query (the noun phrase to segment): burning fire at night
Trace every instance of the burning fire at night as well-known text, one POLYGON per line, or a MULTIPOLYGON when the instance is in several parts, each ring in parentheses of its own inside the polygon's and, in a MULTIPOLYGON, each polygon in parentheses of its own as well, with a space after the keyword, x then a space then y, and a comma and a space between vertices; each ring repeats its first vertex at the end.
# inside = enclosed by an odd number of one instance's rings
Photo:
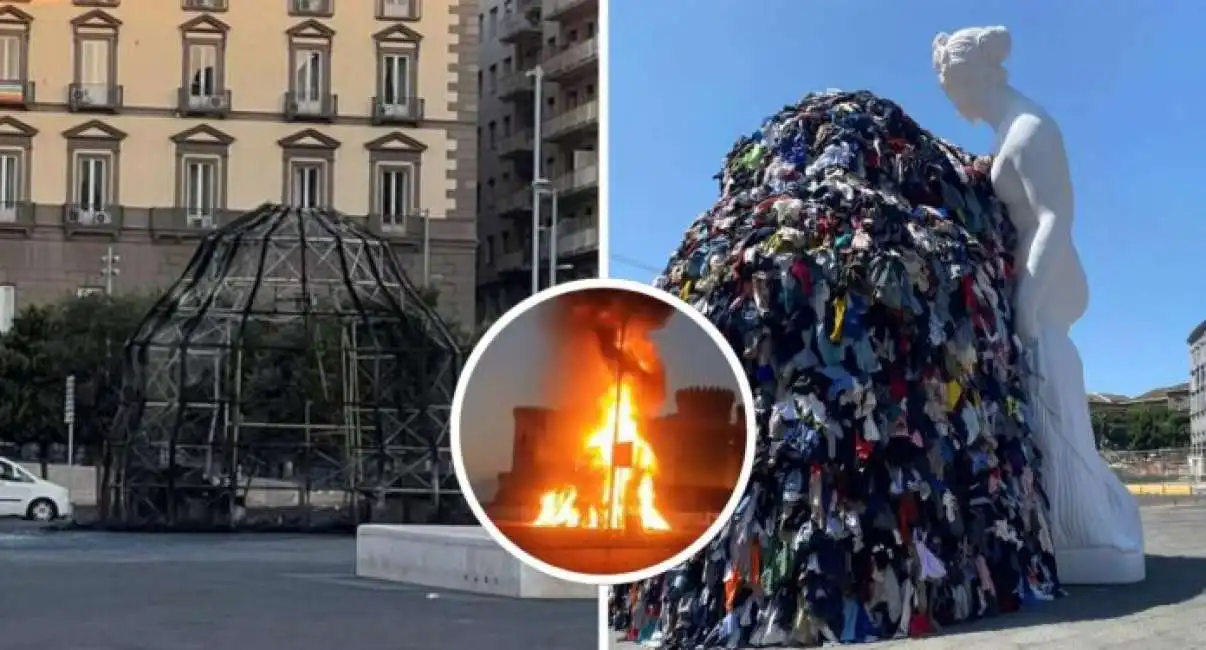
POLYGON ((671 531, 671 526, 656 506, 657 459, 653 448, 640 432, 642 407, 649 408, 658 403, 664 392, 664 371, 649 333, 665 324, 668 315, 661 310, 632 314, 630 305, 574 304, 566 324, 578 331, 594 332, 601 358, 586 354, 574 355, 576 365, 594 357, 600 360, 600 375, 609 379, 595 385, 596 424, 586 428, 578 462, 580 469, 573 484, 546 491, 541 497, 534 526, 618 530, 671 531))

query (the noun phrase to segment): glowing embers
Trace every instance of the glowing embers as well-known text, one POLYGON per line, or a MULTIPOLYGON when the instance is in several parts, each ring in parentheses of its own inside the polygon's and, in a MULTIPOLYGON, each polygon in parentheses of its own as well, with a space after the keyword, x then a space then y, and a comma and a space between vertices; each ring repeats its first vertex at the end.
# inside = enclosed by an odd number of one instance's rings
POLYGON ((640 420, 635 392, 630 381, 622 380, 618 389, 607 390, 599 401, 601 412, 600 424, 587 436, 584 451, 588 476, 578 483, 546 492, 540 497, 540 512, 533 524, 537 526, 621 530, 636 527, 646 531, 668 531, 672 528, 655 506, 655 481, 657 462, 653 449, 640 434, 640 420))

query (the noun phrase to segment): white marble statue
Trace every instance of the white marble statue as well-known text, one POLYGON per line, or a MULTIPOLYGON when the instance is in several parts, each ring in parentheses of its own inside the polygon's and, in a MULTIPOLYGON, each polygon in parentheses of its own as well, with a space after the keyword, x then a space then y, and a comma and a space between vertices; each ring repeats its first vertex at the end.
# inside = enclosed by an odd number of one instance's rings
POLYGON ((1003 64, 1011 49, 1010 33, 1003 27, 969 28, 937 36, 932 44, 933 64, 946 93, 964 119, 992 126, 996 135, 996 154, 991 171, 992 186, 1020 234, 1016 256, 1019 279, 1015 304, 1018 334, 1030 352, 1035 380, 1030 388, 1036 443, 1043 455, 1042 478, 1051 506, 1048 516, 1061 580, 1067 584, 1129 584, 1145 579, 1144 539, 1137 501, 1098 454, 1091 425, 1080 357, 1070 335, 1070 328, 1088 309, 1088 284, 1072 239, 1073 193, 1062 135, 1057 124, 1042 108, 1009 85, 1003 64))

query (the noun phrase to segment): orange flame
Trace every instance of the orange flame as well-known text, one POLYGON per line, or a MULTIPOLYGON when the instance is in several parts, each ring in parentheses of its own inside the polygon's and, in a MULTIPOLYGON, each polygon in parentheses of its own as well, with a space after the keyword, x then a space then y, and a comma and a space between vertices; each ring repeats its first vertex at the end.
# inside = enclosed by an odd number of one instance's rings
POLYGON ((639 415, 632 385, 626 381, 621 383, 619 391, 609 390, 600 400, 603 420, 587 438, 585 449, 591 470, 602 475, 602 493, 596 503, 581 502, 578 487, 571 486, 549 491, 541 495, 539 515, 534 522, 534 526, 585 528, 624 529, 630 516, 635 515, 644 531, 668 531, 671 527, 655 506, 654 478, 657 468, 656 457, 652 448, 639 432, 639 415))

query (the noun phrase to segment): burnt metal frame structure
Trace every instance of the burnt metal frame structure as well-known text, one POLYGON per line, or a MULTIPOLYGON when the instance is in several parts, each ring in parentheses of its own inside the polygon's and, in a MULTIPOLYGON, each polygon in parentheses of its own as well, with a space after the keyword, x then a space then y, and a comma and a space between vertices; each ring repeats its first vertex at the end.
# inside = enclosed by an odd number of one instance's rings
POLYGON ((121 406, 107 445, 101 496, 101 523, 131 527, 237 527, 254 505, 257 492, 262 501, 298 507, 306 527, 315 508, 312 496, 325 494, 327 506, 355 524, 368 518, 366 505, 392 498, 428 499, 438 513, 443 497, 460 497, 450 458, 449 412, 464 353, 453 333, 405 274, 387 241, 334 212, 265 204, 204 237, 183 274, 155 304, 125 348, 121 406), (329 417, 312 422, 308 400, 303 421, 254 421, 244 384, 255 363, 249 341, 251 327, 270 334, 291 326, 302 342, 278 353, 304 356, 331 400, 324 401, 329 417), (273 469, 300 460, 304 478, 273 476, 273 469), (337 337, 336 350, 322 350, 324 342, 337 337))

